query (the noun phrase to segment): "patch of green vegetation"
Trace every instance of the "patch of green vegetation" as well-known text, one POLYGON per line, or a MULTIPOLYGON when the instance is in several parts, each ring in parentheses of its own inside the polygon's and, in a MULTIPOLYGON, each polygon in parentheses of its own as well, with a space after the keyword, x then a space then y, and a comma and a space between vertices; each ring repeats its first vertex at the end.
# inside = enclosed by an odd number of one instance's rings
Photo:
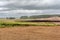
POLYGON ((59 24, 56 24, 52 22, 23 22, 25 21, 21 22, 13 21, 9 20, 5 21, 0 20, 0 28, 8 27, 12 27, 21 26, 27 26, 25 27, 32 26, 60 26, 59 24))
POLYGON ((34 22, 0 22, 0 27, 9 27, 20 26, 60 26, 60 25, 57 25, 53 23, 45 22, 38 22, 40 23, 36 22, 32 23, 34 22))

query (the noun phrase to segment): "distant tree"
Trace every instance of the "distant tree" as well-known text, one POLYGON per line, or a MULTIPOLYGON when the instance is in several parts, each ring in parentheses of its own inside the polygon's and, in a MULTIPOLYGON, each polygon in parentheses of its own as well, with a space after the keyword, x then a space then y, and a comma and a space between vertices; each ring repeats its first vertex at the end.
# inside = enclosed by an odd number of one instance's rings
POLYGON ((28 17, 34 19, 39 18, 47 18, 55 16, 56 15, 35 15, 28 17))
POLYGON ((21 16, 20 19, 28 19, 28 16, 21 16))
POLYGON ((15 17, 8 17, 5 19, 15 19, 15 17))
POLYGON ((39 18, 36 16, 31 16, 28 18, 33 19, 39 18))

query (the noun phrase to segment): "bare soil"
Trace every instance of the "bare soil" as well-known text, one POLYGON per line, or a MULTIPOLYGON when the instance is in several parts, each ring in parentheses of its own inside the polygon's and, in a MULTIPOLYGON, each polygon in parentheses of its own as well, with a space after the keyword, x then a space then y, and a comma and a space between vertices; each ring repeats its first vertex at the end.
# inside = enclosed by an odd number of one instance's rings
POLYGON ((5 28, 0 28, 0 40, 60 40, 60 26, 53 26, 55 27, 51 26, 52 27, 45 26, 47 27, 41 26, 32 26, 28 27, 17 27, 5 28))

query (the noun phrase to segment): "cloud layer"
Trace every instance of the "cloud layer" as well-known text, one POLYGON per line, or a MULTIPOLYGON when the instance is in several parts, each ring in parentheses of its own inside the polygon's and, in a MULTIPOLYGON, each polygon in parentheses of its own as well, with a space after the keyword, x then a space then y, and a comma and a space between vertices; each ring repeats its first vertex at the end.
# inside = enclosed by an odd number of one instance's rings
POLYGON ((21 17, 19 16, 25 15, 29 16, 32 15, 36 15, 49 14, 60 14, 60 0, 0 0, 0 17, 6 17, 4 16, 8 17, 12 16, 17 17, 21 17))

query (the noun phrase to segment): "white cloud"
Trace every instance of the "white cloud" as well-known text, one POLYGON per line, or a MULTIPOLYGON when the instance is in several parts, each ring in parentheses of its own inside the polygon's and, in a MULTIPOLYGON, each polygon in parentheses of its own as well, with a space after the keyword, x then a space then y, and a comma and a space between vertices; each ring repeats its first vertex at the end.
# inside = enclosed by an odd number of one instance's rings
POLYGON ((21 10, 18 9, 16 10, 12 10, 4 11, 0 11, 0 13, 4 13, 8 15, 14 15, 12 14, 16 15, 14 14, 18 15, 22 16, 20 14, 24 15, 28 15, 26 16, 31 15, 37 15, 42 13, 42 10, 27 10, 19 9, 21 10))
POLYGON ((16 10, 7 11, 10 13, 40 13, 40 10, 27 10, 19 9, 21 10, 18 9, 16 10))
POLYGON ((0 7, 0 11, 6 10, 10 9, 8 8, 0 7))
POLYGON ((4 11, 0 11, 0 13, 12 14, 32 14, 30 15, 35 14, 59 14, 60 12, 60 10, 49 9, 43 10, 26 10, 22 9, 18 9, 16 10, 12 10, 4 11))
POLYGON ((15 2, 16 1, 0 1, 0 6, 4 6, 15 2))

